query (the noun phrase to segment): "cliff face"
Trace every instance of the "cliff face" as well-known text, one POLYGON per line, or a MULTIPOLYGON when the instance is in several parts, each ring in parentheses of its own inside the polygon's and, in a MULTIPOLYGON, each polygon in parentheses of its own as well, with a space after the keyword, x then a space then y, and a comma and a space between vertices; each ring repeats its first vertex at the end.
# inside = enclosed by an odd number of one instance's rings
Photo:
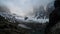
POLYGON ((55 0, 54 6, 56 7, 54 8, 60 7, 60 0, 55 0))

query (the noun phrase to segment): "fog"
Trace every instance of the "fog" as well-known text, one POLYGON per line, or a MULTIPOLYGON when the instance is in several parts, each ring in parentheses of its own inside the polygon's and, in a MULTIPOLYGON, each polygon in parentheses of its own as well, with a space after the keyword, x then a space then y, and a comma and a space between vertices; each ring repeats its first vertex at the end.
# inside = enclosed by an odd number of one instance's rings
MULTIPOLYGON (((11 14, 12 14, 23 17, 27 17, 25 16, 30 17, 35 17, 35 14, 38 13, 36 12, 41 13, 41 11, 43 10, 42 14, 44 12, 46 12, 46 8, 49 3, 54 2, 54 0, 0 0, 0 6, 5 6, 9 9, 8 13, 10 10, 11 14), (42 8, 38 8, 42 6, 43 6, 42 10, 41 9, 42 8), (37 11, 38 10, 40 11, 37 11)), ((38 16, 40 16, 39 14, 38 16)), ((37 17, 37 16, 36 15, 36 17, 37 17)))
POLYGON ((33 15, 34 11, 34 8, 40 7, 42 4, 45 8, 47 5, 47 4, 55 0, 0 0, 0 5, 4 5, 8 7, 10 9, 11 13, 14 13, 20 16, 24 16, 22 17, 29 16, 34 16, 34 13, 33 15))

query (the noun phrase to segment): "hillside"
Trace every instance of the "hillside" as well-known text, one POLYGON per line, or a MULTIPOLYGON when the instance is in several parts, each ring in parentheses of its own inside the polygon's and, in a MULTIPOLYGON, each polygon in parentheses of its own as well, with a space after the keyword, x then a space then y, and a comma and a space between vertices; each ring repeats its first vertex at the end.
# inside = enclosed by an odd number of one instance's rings
POLYGON ((42 23, 41 23, 22 23, 15 21, 15 23, 10 22, 7 18, 6 20, 4 16, 3 18, 0 14, 0 34, 31 34, 35 33, 36 34, 38 33, 39 34, 43 32, 44 32, 45 24, 43 26, 42 23), (24 26, 20 26, 23 24, 25 26, 23 27, 24 26), (28 28, 23 28, 26 27, 28 28), (22 24, 20 25, 18 24, 22 24))

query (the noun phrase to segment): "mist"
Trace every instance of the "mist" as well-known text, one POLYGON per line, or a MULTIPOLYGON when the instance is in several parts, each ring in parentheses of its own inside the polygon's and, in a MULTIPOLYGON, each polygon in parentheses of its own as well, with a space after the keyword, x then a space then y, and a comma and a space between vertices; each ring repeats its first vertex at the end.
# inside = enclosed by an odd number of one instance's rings
POLYGON ((11 13, 14 13, 20 16, 24 16, 22 17, 29 16, 34 16, 34 8, 37 8, 41 6, 42 4, 44 7, 44 9, 47 5, 47 4, 55 0, 0 0, 0 5, 5 5, 6 6, 10 9, 11 13))

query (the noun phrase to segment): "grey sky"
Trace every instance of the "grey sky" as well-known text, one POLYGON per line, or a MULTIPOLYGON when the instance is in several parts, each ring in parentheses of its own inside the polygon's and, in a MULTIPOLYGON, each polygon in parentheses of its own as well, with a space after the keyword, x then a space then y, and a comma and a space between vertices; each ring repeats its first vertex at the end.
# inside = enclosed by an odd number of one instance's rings
POLYGON ((31 16, 30 13, 32 14, 33 17, 33 11, 34 13, 33 8, 34 7, 39 7, 41 5, 45 6, 44 7, 49 3, 55 0, 0 0, 0 5, 5 5, 6 6, 10 9, 11 13, 14 13, 20 16, 24 16, 22 17, 27 16, 31 16))

